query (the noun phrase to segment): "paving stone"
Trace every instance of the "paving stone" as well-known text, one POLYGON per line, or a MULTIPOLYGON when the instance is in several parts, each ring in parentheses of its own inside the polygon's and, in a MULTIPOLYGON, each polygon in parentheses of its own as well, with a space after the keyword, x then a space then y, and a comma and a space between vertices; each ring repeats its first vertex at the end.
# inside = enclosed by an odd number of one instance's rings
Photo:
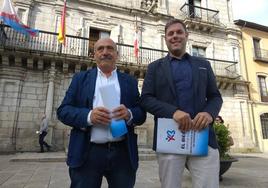
MULTIPOLYGON (((45 187, 54 188, 68 188, 70 184, 70 181, 68 173, 68 168, 64 162, 10 162, 15 158, 19 159, 19 154, 15 155, 10 155, 6 156, 0 155, 0 188, 41 188, 45 187)), ((220 184, 220 188, 268 188, 268 154, 237 154, 239 161, 233 164, 231 168, 223 175, 223 180, 220 184)), ((139 169, 138 170, 135 188, 161 188, 158 176, 158 164, 154 159, 149 161, 140 161, 139 169)), ((183 180, 183 188, 191 188, 191 178, 189 172, 185 169, 183 180)), ((46 153, 42 155, 38 155, 39 158, 51 157, 52 154, 56 158, 62 156, 62 153, 46 153)), ((22 154, 23 158, 26 156, 33 159, 35 161, 36 153, 28 153, 26 154, 22 154)), ((108 186, 104 177, 102 185, 102 188, 107 188, 108 186)))

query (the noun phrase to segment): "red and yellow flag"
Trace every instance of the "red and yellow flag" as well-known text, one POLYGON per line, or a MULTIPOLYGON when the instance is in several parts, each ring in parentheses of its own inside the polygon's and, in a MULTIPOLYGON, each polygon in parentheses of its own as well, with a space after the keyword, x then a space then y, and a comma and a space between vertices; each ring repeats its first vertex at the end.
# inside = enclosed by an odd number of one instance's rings
POLYGON ((58 41, 64 45, 65 45, 66 35, 66 25, 65 21, 66 17, 66 0, 64 0, 64 5, 61 17, 61 23, 59 28, 58 41))
POLYGON ((138 35, 138 31, 136 30, 134 37, 134 55, 137 59, 139 56, 139 44, 138 35))

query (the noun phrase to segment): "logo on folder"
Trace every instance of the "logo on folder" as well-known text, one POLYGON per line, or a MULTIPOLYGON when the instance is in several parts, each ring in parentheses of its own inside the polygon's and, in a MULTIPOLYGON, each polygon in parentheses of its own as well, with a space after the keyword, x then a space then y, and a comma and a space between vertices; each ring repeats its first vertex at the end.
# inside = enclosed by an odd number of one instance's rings
POLYGON ((175 134, 175 130, 169 130, 166 132, 167 134, 166 140, 169 142, 172 141, 175 141, 175 137, 174 139, 175 134))

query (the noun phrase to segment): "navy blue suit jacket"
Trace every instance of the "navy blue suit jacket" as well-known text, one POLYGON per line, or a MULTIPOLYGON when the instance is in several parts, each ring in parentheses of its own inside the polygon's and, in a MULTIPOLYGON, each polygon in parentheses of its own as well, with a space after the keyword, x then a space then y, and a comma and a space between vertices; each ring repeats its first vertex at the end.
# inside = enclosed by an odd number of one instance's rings
MULTIPOLYGON (((58 119, 63 123, 67 125, 72 127, 70 137, 68 154, 67 163, 69 167, 78 167, 82 165, 85 161, 90 153, 88 153, 88 149, 90 145, 90 136, 91 128, 87 122, 87 117, 89 112, 93 107, 93 100, 95 89, 96 80, 97 74, 97 68, 82 72, 75 74, 63 100, 62 103, 57 110, 58 119), (87 129, 83 131, 81 128, 87 129)), ((128 147, 129 155, 132 166, 136 170, 138 166, 137 136, 134 132, 134 125, 140 125, 145 122, 146 116, 145 111, 140 108, 138 103, 139 99, 139 93, 136 79, 124 73, 117 71, 121 94, 121 104, 124 104, 127 108, 131 110, 133 116, 132 123, 127 126, 128 130, 126 137, 126 143, 128 147)))
MULTIPOLYGON (((172 74, 169 60, 168 56, 165 57, 154 62, 149 64, 145 79, 144 80, 142 92, 141 97, 141 104, 149 113, 153 114, 155 119, 154 139, 154 143, 153 150, 156 146, 156 136, 157 118, 172 118, 175 111, 179 109, 177 106, 177 96, 174 83, 172 78, 172 74)), ((200 112, 207 112, 214 118, 218 115, 223 101, 222 100, 221 95, 217 87, 215 77, 209 62, 201 58, 192 56, 186 54, 187 57, 192 66, 193 83, 194 97, 193 95, 194 107, 194 115, 200 112)), ((214 148, 218 147, 215 135, 212 124, 209 127, 209 145, 214 148)))

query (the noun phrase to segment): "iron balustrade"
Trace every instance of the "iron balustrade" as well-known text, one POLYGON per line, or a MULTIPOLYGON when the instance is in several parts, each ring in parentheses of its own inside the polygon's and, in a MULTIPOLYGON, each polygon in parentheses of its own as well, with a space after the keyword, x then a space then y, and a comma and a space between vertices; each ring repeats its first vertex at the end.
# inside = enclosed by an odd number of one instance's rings
POLYGON ((185 17, 186 18, 198 20, 215 24, 219 24, 219 11, 210 9, 197 6, 196 6, 189 4, 185 3, 180 9, 183 13, 185 17))
POLYGON ((261 49, 257 48, 255 48, 254 50, 253 48, 254 55, 254 59, 257 60, 264 61, 268 62, 268 50, 261 49))
POLYGON ((0 38, 0 44, 1 44, 6 48, 10 48, 16 50, 25 50, 37 52, 44 52, 61 54, 65 54, 79 56, 88 56, 88 47, 89 39, 81 37, 76 36, 66 35, 66 41, 65 45, 60 44, 57 39, 57 33, 50 32, 46 31, 41 31, 39 32, 37 37, 26 36, 26 35, 17 32, 8 26, 3 26, 6 36, 4 43, 2 38, 0 38))
POLYGON ((147 65, 152 62, 158 59, 166 56, 168 52, 163 50, 155 49, 150 48, 142 47, 139 48, 138 57, 135 57, 134 54, 134 46, 125 44, 117 43, 117 45, 119 56, 119 62, 120 60, 123 64, 124 62, 130 64, 128 63, 143 65, 147 65))
POLYGON ((219 59, 205 58, 206 59, 210 62, 212 69, 215 75, 224 77, 233 78, 237 78, 241 76, 238 74, 236 64, 239 62, 224 60, 219 59))
MULTIPOLYGON (((81 37, 68 35, 66 37, 66 45, 64 46, 59 43, 57 39, 57 33, 50 32, 44 31, 40 31, 37 37, 29 37, 15 31, 11 28, 5 25, 4 29, 5 33, 0 35, 0 47, 5 48, 16 50, 21 50, 33 52, 39 52, 51 54, 64 55, 68 55, 87 58, 93 58, 93 49, 89 49, 89 39, 81 37)), ((119 55, 119 62, 122 64, 131 65, 144 65, 146 66, 150 63, 158 59, 166 56, 168 52, 164 50, 155 49, 143 47, 139 47, 139 56, 137 57, 134 56, 134 46, 125 44, 117 43, 117 47, 119 55)), ((217 59, 205 58, 209 61, 215 74, 219 76, 224 76, 233 78, 237 78, 238 76, 236 69, 236 63, 238 62, 217 59)))
MULTIPOLYGON (((168 51, 161 50, 148 48, 142 47, 144 48, 140 48, 139 53, 139 57, 137 58, 134 57, 134 50, 133 46, 124 44, 120 44, 118 43, 117 45, 119 53, 120 58, 120 61, 124 62, 128 64, 130 63, 134 63, 146 65, 158 59, 166 56, 168 52, 168 51)), ((224 60, 209 58, 205 58, 204 56, 204 59, 208 60, 210 63, 215 75, 220 76, 232 78, 237 78, 240 76, 237 72, 236 67, 237 62, 233 61, 224 60)))

